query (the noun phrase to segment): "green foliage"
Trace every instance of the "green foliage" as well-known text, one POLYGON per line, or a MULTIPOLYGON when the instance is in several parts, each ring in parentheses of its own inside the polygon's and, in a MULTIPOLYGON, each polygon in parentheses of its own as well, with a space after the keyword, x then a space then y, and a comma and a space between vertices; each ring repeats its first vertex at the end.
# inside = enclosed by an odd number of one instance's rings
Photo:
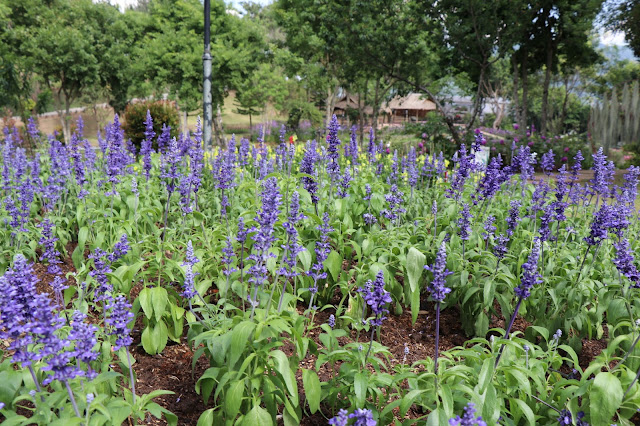
MULTIPOLYGON (((141 142, 145 137, 144 134, 146 128, 145 123, 147 111, 149 111, 153 119, 153 127, 156 137, 161 134, 163 125, 171 126, 171 137, 177 137, 180 125, 178 111, 172 102, 162 101, 146 101, 129 104, 126 108, 122 120, 126 138, 130 138, 139 150, 141 142)), ((158 146, 153 146, 156 151, 158 146)))

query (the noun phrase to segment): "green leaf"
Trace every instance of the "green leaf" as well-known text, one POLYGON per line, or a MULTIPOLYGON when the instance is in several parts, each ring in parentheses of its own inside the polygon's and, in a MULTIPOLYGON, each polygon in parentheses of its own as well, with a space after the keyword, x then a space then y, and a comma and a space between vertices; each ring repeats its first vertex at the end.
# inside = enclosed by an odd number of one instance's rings
POLYGON ((248 321, 243 321, 234 327, 231 337, 231 342, 228 357, 228 364, 232 369, 240 358, 245 349, 250 336, 253 332, 255 328, 255 323, 248 321))
POLYGON ((367 390, 368 382, 366 375, 363 373, 356 373, 354 379, 354 387, 356 399, 356 406, 361 409, 364 405, 367 390))
POLYGON ((307 402, 309 406, 311 414, 313 414, 319 409, 319 405, 321 400, 321 386, 319 378, 315 371, 306 369, 302 369, 302 374, 303 384, 305 392, 307 402))
POLYGON ((162 352, 166 345, 168 340, 168 333, 167 328, 164 322, 161 321, 155 325, 152 331, 151 336, 154 343, 156 349, 156 353, 162 352))
POLYGON ((200 416, 197 423, 197 426, 212 426, 214 425, 215 415, 215 409, 209 409, 205 411, 200 415, 200 416))
POLYGON ((420 278, 425 266, 426 256, 414 247, 411 247, 408 252, 405 266, 407 271, 407 275, 409 282, 410 287, 412 292, 418 291, 420 278))
POLYGON ((610 424, 611 419, 621 405, 623 396, 623 392, 621 384, 618 378, 611 373, 607 372, 601 372, 596 375, 591 389, 590 398, 591 423, 595 425, 606 424, 610 424))
POLYGON ((411 306, 412 320, 412 324, 415 325, 420 309, 420 293, 421 292, 417 291, 411 293, 411 306))
POLYGON ((290 368, 289 361, 285 353, 280 350, 276 350, 271 352, 271 356, 275 359, 276 365, 276 369, 282 376, 286 384, 289 395, 293 396, 297 398, 297 385, 296 381, 295 376, 290 368))
POLYGON ((337 281, 342 267, 342 263, 343 259, 337 252, 332 250, 324 264, 330 273, 334 281, 337 281))
POLYGON ((517 405, 524 415, 531 426, 535 426, 536 424, 535 420, 535 416, 533 412, 529 406, 523 401, 519 399, 513 398, 509 399, 511 406, 517 405))
POLYGON ((138 295, 138 299, 145 315, 149 319, 151 319, 153 315, 153 308, 151 294, 149 288, 143 288, 138 295))
POLYGON ((298 257, 300 260, 305 271, 306 271, 310 270, 312 258, 310 252, 307 250, 305 250, 298 253, 298 257))
POLYGON ((156 321, 160 322, 164 313, 167 303, 169 302, 167 290, 161 287, 155 287, 151 289, 151 300, 156 321))
POLYGON ((224 407, 225 412, 227 415, 227 419, 235 419, 238 414, 243 400, 245 388, 244 380, 239 380, 233 383, 232 383, 228 390, 225 394, 224 407))
POLYGON ((268 412, 263 408, 259 406, 254 406, 248 414, 243 418, 242 425, 245 426, 272 426, 273 424, 272 419, 268 412))
POLYGON ((141 337, 141 342, 146 353, 151 354, 157 354, 157 348, 153 340, 151 334, 151 330, 152 332, 151 326, 147 326, 143 331, 141 337))
POLYGON ((405 416, 408 410, 414 402, 418 396, 427 391, 418 389, 414 389, 409 392, 402 398, 400 406, 400 414, 403 418, 405 416))
POLYGON ((479 389, 478 393, 482 394, 486 390, 488 385, 491 383, 491 379, 493 374, 494 366, 494 361, 491 357, 484 360, 483 365, 478 378, 478 385, 479 389))

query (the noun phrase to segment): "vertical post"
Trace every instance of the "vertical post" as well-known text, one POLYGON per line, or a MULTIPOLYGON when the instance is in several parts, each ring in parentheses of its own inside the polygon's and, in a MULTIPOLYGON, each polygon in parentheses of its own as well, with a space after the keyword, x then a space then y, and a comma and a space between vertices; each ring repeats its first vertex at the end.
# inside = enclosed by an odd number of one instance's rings
POLYGON ((203 106, 204 124, 203 135, 205 150, 211 149, 212 145, 212 106, 211 83, 211 65, 210 42, 210 0, 204 0, 204 44, 203 65, 203 106))

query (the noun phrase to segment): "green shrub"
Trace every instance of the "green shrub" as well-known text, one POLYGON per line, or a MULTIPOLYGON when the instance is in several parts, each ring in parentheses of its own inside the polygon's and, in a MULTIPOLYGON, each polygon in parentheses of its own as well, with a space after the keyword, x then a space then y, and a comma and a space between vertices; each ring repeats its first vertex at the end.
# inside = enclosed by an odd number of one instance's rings
POLYGON ((166 101, 145 101, 129 104, 126 108, 123 117, 123 126, 126 138, 130 138, 139 151, 141 143, 144 138, 146 114, 149 109, 153 122, 153 129, 156 134, 153 146, 157 150, 157 144, 155 140, 161 134, 163 123, 171 127, 171 136, 177 136, 179 129, 179 117, 177 109, 173 103, 166 101))

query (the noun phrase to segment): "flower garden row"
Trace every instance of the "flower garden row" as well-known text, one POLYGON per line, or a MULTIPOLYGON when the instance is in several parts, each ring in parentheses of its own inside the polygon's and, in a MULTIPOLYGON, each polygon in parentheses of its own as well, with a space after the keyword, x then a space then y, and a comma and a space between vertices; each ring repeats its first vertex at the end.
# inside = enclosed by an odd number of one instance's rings
POLYGON ((639 226, 635 201, 640 168, 629 167, 622 182, 614 183, 614 166, 600 151, 592 155, 594 179, 586 184, 579 183, 583 152, 557 169, 552 150, 537 163, 528 145, 512 145, 509 163, 498 154, 484 168, 473 160, 484 141, 480 132, 471 147, 461 146, 453 160, 410 152, 386 155, 372 133, 361 147, 355 134, 341 142, 336 118, 328 125, 326 142, 288 143, 285 128, 276 147, 243 139, 213 153, 203 152, 200 131, 171 139, 168 127, 156 136, 150 115, 141 148, 126 142, 117 115, 94 152, 78 124, 69 144, 41 135, 32 122, 27 128, 38 149, 27 153, 16 129, 5 129, 2 151, 2 247, 0 289, 0 337, 5 343, 0 371, 0 414, 4 424, 119 424, 154 416, 176 425, 177 417, 152 399, 168 391, 137 395, 131 330, 141 326, 141 345, 148 354, 161 353, 167 344, 186 338, 194 351, 194 362, 205 356, 210 364, 195 386, 207 407, 197 425, 301 423, 308 415, 324 416, 331 425, 413 424, 426 421, 430 425, 634 424, 640 404, 640 321, 640 276, 633 257, 639 226), (428 298, 435 314, 435 356, 412 364, 391 362, 389 349, 379 342, 388 317, 408 310, 415 324, 428 298), (440 313, 456 305, 469 340, 463 345, 442 351, 439 345, 440 313), (578 355, 583 339, 607 339, 608 347, 587 366, 581 366, 578 355), (489 328, 491 316, 505 317, 506 330, 489 328), (70 256, 75 270, 64 273, 59 264, 70 256), (332 314, 324 325, 314 319, 318 310, 332 314), (512 332, 517 317, 529 324, 524 331, 512 332), (535 165, 546 174, 533 183, 535 165), (47 270, 36 276, 36 265, 47 270))

